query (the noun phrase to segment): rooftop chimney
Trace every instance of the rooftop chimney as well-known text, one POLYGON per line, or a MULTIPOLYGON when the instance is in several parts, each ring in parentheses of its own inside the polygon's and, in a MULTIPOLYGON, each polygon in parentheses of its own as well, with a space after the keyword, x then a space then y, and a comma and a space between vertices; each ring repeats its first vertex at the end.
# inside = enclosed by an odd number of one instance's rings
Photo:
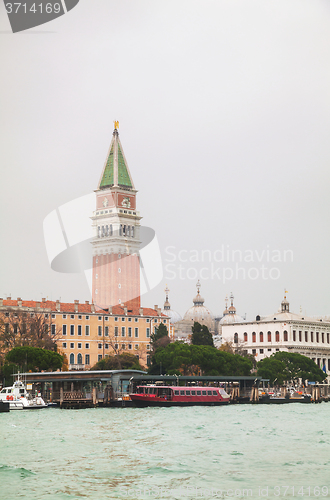
POLYGON ((42 298, 42 302, 46 302, 46 298, 42 298))
POLYGON ((17 298, 18 307, 22 307, 22 299, 21 298, 17 298))
POLYGON ((91 305, 91 312, 94 313, 95 313, 95 305, 93 302, 91 305))
POLYGON ((58 300, 56 300, 56 311, 58 311, 59 313, 60 309, 60 301, 58 300))
POLYGON ((139 313, 142 317, 143 315, 143 308, 139 308, 139 313))
POLYGON ((4 306, 3 305, 3 298, 0 298, 0 307, 4 306))
POLYGON ((124 308, 124 314, 127 315, 127 312, 128 310, 126 306, 124 308))
POLYGON ((88 300, 84 302, 86 303, 84 304, 89 305, 89 301, 88 300))
POLYGON ((112 314, 112 306, 109 306, 108 308, 109 314, 112 314))

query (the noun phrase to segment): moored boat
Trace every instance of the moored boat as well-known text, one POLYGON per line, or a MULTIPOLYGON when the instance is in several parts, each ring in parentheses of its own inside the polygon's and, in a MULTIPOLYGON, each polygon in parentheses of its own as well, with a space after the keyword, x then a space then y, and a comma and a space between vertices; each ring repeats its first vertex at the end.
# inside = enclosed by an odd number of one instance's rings
POLYGON ((24 383, 20 379, 19 373, 17 379, 12 386, 3 388, 0 393, 0 401, 8 402, 10 410, 37 409, 45 408, 48 406, 44 401, 41 396, 37 396, 33 398, 27 391, 24 383))
POLYGON ((212 406, 228 404, 230 400, 230 397, 223 388, 216 387, 180 386, 148 385, 137 387, 137 392, 130 394, 130 398, 134 402, 135 406, 143 407, 150 406, 191 406, 195 405, 208 406, 212 406))

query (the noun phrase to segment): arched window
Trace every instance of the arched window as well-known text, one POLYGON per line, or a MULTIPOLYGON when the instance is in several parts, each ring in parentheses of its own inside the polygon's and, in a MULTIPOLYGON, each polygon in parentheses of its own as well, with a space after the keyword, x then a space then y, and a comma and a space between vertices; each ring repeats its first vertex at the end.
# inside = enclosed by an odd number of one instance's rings
POLYGON ((284 341, 288 341, 288 332, 285 330, 283 333, 283 339, 284 341))
POLYGON ((263 342, 263 332, 260 332, 259 336, 260 334, 260 342, 263 342))
POLYGON ((70 364, 74 364, 74 355, 72 352, 70 355, 70 364))
POLYGON ((279 342, 280 338, 279 337, 279 333, 277 330, 275 333, 275 341, 278 342, 279 342))
POLYGON ((238 344, 238 333, 235 333, 234 336, 234 343, 238 344))
POLYGON ((256 333, 254 332, 252 332, 252 342, 256 342, 256 333))
POLYGON ((82 364, 82 354, 80 353, 78 353, 77 362, 78 364, 82 364))
POLYGON ((244 342, 247 342, 248 341, 248 337, 247 332, 244 332, 244 342))
POLYGON ((267 333, 267 338, 268 342, 271 342, 272 340, 271 336, 271 332, 269 330, 267 333))

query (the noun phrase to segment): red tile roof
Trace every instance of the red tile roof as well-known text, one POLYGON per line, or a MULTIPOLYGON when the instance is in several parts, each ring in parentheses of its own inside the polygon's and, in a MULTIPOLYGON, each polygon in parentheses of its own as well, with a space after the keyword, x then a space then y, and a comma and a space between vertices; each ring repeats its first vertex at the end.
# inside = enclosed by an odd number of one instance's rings
MULTIPOLYGON (((86 314, 92 314, 92 304, 78 303, 79 304, 71 303, 67 303, 59 302, 60 310, 57 312, 57 302, 48 300, 44 301, 30 301, 22 300, 22 308, 30 308, 35 309, 38 302, 41 309, 47 309, 53 312, 68 313, 75 313, 75 307, 77 304, 78 308, 77 313, 86 314)), ((117 305, 112 307, 112 315, 124 316, 125 314, 124 307, 117 305)), ((141 308, 143 311, 143 316, 153 316, 158 317, 158 313, 157 310, 150 308, 141 308)), ((3 307, 7 306, 12 307, 18 307, 18 300, 4 299, 3 302, 3 307)), ((127 308, 127 316, 140 316, 140 308, 127 308)), ((101 308, 95 305, 95 314, 104 314, 109 315, 108 311, 101 308)), ((167 317, 165 314, 161 313, 161 317, 167 317)))

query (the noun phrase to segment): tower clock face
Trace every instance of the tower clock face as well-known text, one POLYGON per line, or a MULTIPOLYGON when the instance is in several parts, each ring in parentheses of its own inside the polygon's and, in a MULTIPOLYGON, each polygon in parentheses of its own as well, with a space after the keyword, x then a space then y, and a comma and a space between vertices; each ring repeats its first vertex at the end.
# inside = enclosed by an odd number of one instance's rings
POLYGON ((128 197, 125 197, 122 202, 122 206, 126 208, 130 208, 131 205, 130 200, 128 197))

